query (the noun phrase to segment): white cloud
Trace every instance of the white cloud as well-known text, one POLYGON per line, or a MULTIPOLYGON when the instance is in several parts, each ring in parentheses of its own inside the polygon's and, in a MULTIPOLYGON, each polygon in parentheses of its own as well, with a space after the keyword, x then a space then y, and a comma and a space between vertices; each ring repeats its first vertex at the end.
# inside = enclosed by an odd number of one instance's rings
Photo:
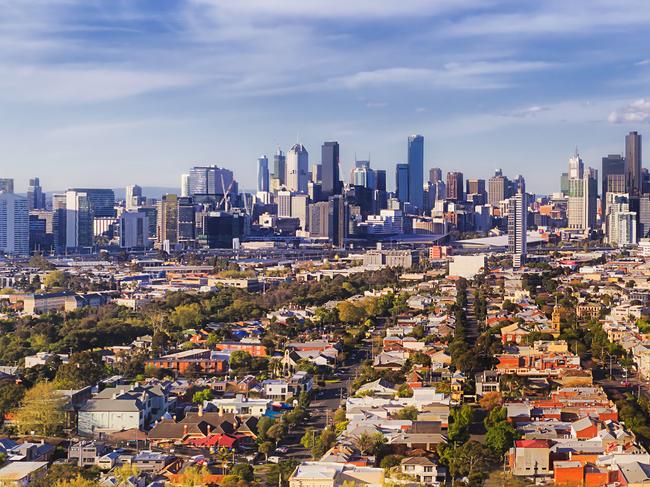
POLYGON ((611 112, 608 117, 608 121, 611 123, 645 123, 650 122, 650 99, 641 98, 632 102, 626 106, 617 110, 611 112))

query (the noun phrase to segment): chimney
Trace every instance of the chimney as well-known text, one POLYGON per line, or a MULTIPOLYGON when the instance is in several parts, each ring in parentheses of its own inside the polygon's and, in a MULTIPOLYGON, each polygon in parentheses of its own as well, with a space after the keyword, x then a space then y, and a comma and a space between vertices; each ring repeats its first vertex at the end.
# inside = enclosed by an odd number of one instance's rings
POLYGON ((188 426, 189 425, 185 424, 183 426, 183 434, 184 436, 187 435, 188 431, 188 426))
POLYGON ((201 417, 203 416, 203 406, 201 403, 198 408, 198 416, 201 417))

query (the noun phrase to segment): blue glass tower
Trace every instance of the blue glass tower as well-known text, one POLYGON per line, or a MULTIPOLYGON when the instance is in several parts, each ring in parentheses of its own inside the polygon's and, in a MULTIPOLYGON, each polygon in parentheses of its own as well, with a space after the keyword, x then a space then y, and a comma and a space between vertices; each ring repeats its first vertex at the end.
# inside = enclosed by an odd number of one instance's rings
POLYGON ((424 207, 423 173, 424 143, 424 138, 420 135, 412 135, 408 137, 408 156, 407 160, 408 166, 408 201, 422 211, 424 207))

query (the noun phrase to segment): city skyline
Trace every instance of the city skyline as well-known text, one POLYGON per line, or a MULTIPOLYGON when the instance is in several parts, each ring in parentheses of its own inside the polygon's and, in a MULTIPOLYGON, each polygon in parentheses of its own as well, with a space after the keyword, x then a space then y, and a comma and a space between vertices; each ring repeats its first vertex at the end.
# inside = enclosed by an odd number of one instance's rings
POLYGON ((564 171, 567 157, 577 144, 586 165, 598 167, 602 156, 624 152, 622 137, 632 129, 643 133, 650 114, 646 84, 650 71, 646 31, 650 18, 643 2, 541 2, 532 6, 508 1, 480 3, 415 0, 404 5, 313 1, 307 8, 280 1, 230 3, 205 0, 96 4, 78 1, 9 1, 0 25, 6 34, 0 59, 7 74, 2 83, 4 115, 0 128, 8 169, 18 192, 25 192, 30 178, 40 175, 45 191, 73 186, 121 187, 138 182, 152 186, 178 187, 178 175, 191 165, 215 164, 232 169, 246 168, 239 177, 242 189, 256 187, 256 158, 280 145, 286 153, 297 135, 316 161, 322 141, 338 140, 343 175, 353 167, 354 154, 370 154, 373 167, 393 174, 396 162, 405 162, 403 138, 417 132, 425 136, 424 171, 436 166, 486 178, 499 166, 508 174, 523 173, 531 182, 530 192, 549 193, 557 189, 555 174, 564 171))

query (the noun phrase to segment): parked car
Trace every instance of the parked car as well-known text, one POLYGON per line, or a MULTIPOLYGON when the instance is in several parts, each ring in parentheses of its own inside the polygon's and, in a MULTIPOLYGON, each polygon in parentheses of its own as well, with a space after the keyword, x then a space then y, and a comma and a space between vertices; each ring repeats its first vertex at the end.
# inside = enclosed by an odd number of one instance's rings
POLYGON ((268 457, 268 461, 271 463, 275 463, 276 464, 280 463, 281 459, 279 456, 274 455, 268 457))

